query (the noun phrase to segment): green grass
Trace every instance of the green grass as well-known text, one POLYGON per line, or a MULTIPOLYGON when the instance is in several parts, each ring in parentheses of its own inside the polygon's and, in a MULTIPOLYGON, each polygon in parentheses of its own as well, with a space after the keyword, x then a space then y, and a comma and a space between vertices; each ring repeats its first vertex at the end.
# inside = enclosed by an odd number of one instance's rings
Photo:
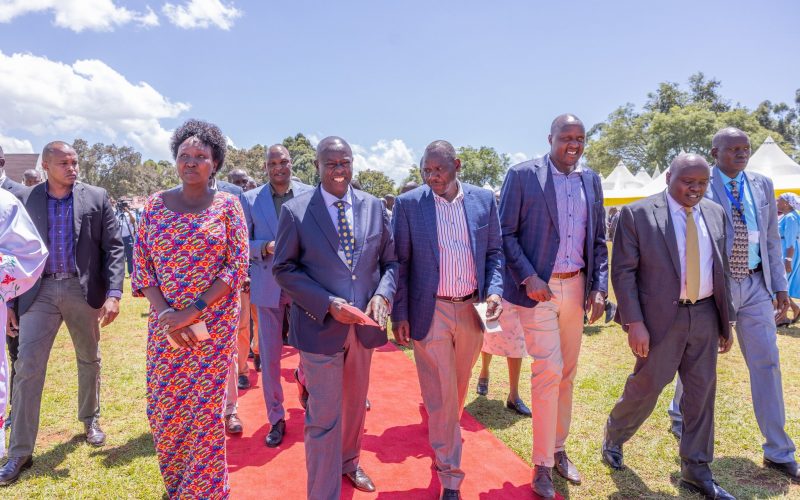
MULTIPOLYGON (((145 415, 145 373, 146 301, 125 297, 119 319, 103 331, 101 347, 103 353, 102 422, 109 439, 104 448, 94 449, 83 442, 83 428, 76 418, 77 379, 74 352, 66 330, 59 333, 51 355, 42 409, 41 425, 32 469, 16 484, 0 491, 2 498, 25 499, 82 498, 161 498, 164 491, 145 415)), ((603 425, 634 363, 623 332, 616 326, 586 328, 575 392, 573 424, 567 450, 585 478, 582 485, 575 487, 557 478, 557 489, 568 498, 693 498, 676 488, 679 472, 676 440, 671 436, 666 411, 672 391, 666 390, 653 414, 625 448, 627 471, 612 473, 601 463, 599 454, 603 425)), ((716 411, 716 459, 712 467, 720 483, 738 498, 800 498, 800 487, 761 467, 761 438, 752 411, 747 370, 737 345, 732 352, 720 358, 716 411)), ((475 367, 466 409, 530 464, 531 445, 531 420, 519 417, 504 408, 508 385, 505 359, 493 359, 488 397, 477 397, 474 392, 479 366, 475 367)), ((800 329, 781 329, 778 340, 781 351, 788 433, 800 441, 800 329)), ((520 390, 524 400, 530 401, 530 364, 524 362, 520 390)))

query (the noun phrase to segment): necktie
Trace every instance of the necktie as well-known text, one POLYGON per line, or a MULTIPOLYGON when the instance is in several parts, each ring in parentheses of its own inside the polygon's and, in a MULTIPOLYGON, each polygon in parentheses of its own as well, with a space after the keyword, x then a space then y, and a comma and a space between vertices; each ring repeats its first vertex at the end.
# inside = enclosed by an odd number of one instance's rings
MULTIPOLYGON (((738 210, 734 204, 731 204, 731 210, 733 222, 734 234, 733 246, 729 264, 731 271, 731 275, 737 282, 743 280, 749 273, 748 242, 748 235, 746 223, 744 217, 744 207, 742 202, 738 210)), ((733 198, 739 200, 739 184, 734 180, 729 183, 733 198)))
POLYGON ((698 230, 693 215, 693 211, 692 207, 684 207, 686 214, 686 290, 687 298, 694 304, 699 297, 700 281, 700 266, 699 247, 698 230))
POLYGON ((337 220, 338 231, 340 246, 345 256, 348 265, 352 268, 353 256, 355 242, 353 229, 348 220, 346 214, 344 201, 339 200, 334 203, 338 211, 337 220))

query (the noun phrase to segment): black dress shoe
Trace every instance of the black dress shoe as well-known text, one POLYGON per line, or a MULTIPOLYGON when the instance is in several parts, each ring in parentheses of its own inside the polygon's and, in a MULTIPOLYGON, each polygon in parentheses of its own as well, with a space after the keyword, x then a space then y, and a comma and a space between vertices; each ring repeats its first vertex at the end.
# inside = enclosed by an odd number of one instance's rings
POLYGON ((229 414, 225 418, 225 424, 226 432, 230 434, 241 434, 243 431, 243 426, 241 421, 236 413, 229 414))
POLYGON ((460 500, 461 496, 459 490, 456 490, 444 488, 442 493, 441 500, 460 500))
POLYGON ((524 416, 529 417, 532 415, 531 411, 519 397, 514 401, 507 401, 506 405, 508 409, 514 410, 517 413, 524 416))
POLYGON ((476 389, 477 394, 483 396, 488 395, 488 388, 489 378, 478 378, 476 389))
POLYGON ((85 423, 86 442, 93 446, 104 446, 106 439, 106 435, 99 426, 99 422, 97 418, 93 418, 90 422, 85 423))
POLYGON ((682 433, 682 421, 672 420, 670 430, 673 435, 679 440, 681 439, 682 433))
POLYGON ((374 492, 376 489, 373 483, 360 466, 358 466, 355 470, 344 474, 351 482, 356 489, 366 492, 374 492))
POLYGON ((261 372, 261 359, 259 354, 255 354, 254 357, 254 368, 256 372, 261 372))
POLYGON ((551 499, 555 497, 555 491, 552 479, 552 468, 544 466, 535 465, 534 470, 534 477, 532 485, 533 492, 543 499, 551 499))
POLYGON ((4 466, 0 470, 0 486, 7 486, 13 483, 18 479, 21 472, 31 467, 32 463, 32 455, 16 457, 10 457, 4 466))
POLYGON ((238 377, 237 387, 240 389, 247 389, 251 387, 251 385, 248 376, 245 374, 240 374, 238 377))
POLYGON ((607 301, 604 309, 605 311, 605 315, 604 322, 607 323, 611 322, 614 318, 617 310, 617 306, 615 302, 607 301))
POLYGON ((307 408, 307 402, 309 394, 305 386, 301 382, 299 378, 299 369, 296 368, 293 373, 298 389, 298 395, 300 403, 304 410, 307 408))
POLYGON ((581 485, 581 477, 579 472, 575 466, 568 457, 565 451, 560 451, 555 453, 554 458, 556 471, 564 478, 576 485, 581 485))
POLYGON ((765 467, 775 470, 784 474, 790 478, 794 483, 800 483, 800 472, 798 469, 798 463, 794 461, 783 463, 774 462, 766 458, 763 461, 765 467))
POLYGON ((275 424, 271 428, 271 429, 266 438, 266 446, 272 448, 276 447, 281 444, 285 433, 285 420, 281 419, 275 424))
POLYGON ((605 440, 603 441, 602 448, 602 458, 604 462, 614 470, 622 470, 624 467, 622 446, 612 444, 605 440))
POLYGON ((712 500, 736 500, 734 496, 730 495, 727 491, 720 487, 716 480, 710 480, 699 482, 683 478, 679 481, 680 486, 694 493, 702 495, 707 499, 712 500))

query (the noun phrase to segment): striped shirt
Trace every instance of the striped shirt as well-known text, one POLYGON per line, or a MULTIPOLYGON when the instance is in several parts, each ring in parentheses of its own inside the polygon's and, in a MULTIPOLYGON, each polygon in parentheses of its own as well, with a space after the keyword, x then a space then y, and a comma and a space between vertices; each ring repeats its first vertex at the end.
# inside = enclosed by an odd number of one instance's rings
POLYGON ((73 195, 71 191, 68 196, 59 199, 52 196, 47 191, 48 225, 48 246, 49 253, 44 270, 44 274, 57 273, 73 273, 77 272, 75 261, 74 238, 73 195))
POLYGON ((459 181, 458 186, 458 193, 451 203, 434 193, 437 222, 437 234, 439 253, 439 282, 437 292, 438 296, 460 297, 472 294, 477 289, 476 267, 474 261, 464 206, 464 195, 463 190, 459 181))
POLYGON ((554 165, 548 154, 547 159, 552 175, 556 196, 558 219, 558 229, 560 241, 554 267, 552 273, 568 273, 580 270, 585 266, 584 257, 584 246, 586 238, 588 214, 587 204, 581 176, 582 168, 578 166, 568 174, 561 173, 554 165))

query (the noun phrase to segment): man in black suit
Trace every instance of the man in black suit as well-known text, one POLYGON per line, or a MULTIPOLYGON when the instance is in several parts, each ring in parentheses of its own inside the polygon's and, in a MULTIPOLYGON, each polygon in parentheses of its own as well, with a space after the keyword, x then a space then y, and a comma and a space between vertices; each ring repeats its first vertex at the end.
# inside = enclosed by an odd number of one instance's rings
POLYGON ((728 264, 725 249, 726 234, 724 213, 720 206, 703 197, 709 184, 710 168, 700 155, 681 154, 672 162, 667 178, 668 190, 623 207, 613 244, 612 283, 618 301, 617 320, 628 334, 628 342, 636 358, 635 367, 607 421, 602 449, 602 459, 614 469, 623 469, 622 445, 629 440, 652 412, 663 389, 679 373, 686 387, 680 404, 684 417, 683 436, 680 442, 681 486, 712 499, 733 499, 713 479, 709 465, 713 459, 714 435, 714 411, 717 354, 730 351, 733 341, 732 332, 733 305, 727 280, 728 264))
POLYGON ((42 155, 42 166, 48 177, 47 181, 28 190, 22 195, 22 200, 49 252, 44 272, 33 288, 18 298, 20 334, 12 403, 13 420, 9 450, 9 460, 0 471, 0 486, 6 486, 17 480, 21 471, 31 466, 32 456, 38 430, 42 393, 49 354, 61 324, 66 323, 73 342, 78 363, 78 417, 83 423, 89 445, 102 446, 105 442, 105 435, 99 425, 100 363, 99 341, 101 328, 111 323, 118 314, 124 278, 124 250, 118 223, 105 190, 77 181, 78 169, 77 154, 69 144, 57 140, 45 146, 42 155))

